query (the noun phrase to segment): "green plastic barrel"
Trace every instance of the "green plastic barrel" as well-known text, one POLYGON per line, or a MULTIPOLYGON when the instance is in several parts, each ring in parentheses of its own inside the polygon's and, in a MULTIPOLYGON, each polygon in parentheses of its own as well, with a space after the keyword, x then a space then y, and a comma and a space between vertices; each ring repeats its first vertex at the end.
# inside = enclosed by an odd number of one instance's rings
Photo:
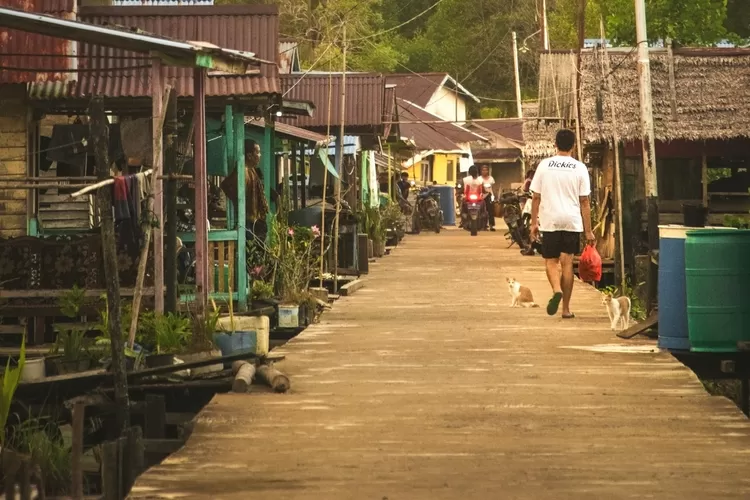
POLYGON ((691 351, 698 352, 734 352, 738 350, 738 343, 750 341, 750 230, 719 229, 715 230, 688 231, 685 246, 685 257, 688 327, 691 351))

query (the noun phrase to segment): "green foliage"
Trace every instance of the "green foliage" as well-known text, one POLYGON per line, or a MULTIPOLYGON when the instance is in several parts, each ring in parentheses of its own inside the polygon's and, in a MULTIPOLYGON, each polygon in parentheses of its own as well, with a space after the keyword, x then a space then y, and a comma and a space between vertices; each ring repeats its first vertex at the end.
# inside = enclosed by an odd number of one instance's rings
POLYGON ((267 282, 260 280, 255 280, 252 284, 252 300, 263 300, 272 298, 274 294, 274 288, 272 283, 267 282))
POLYGON ((52 348, 51 353, 57 355, 61 355, 63 361, 68 362, 74 362, 84 358, 88 355, 88 345, 84 331, 78 328, 73 328, 58 332, 55 343, 52 348))
MULTIPOLYGON (((691 0, 688 7, 683 0, 649 0, 646 4, 647 25, 649 40, 654 40, 670 38, 684 45, 707 45, 712 44, 726 37, 727 33, 724 23, 727 17, 727 0, 691 0)), ((608 38, 614 40, 617 45, 633 45, 635 41, 635 14, 632 0, 608 0, 600 2, 606 18, 608 38)))
MULTIPOLYGON (((387 227, 382 220, 382 215, 380 207, 365 207, 363 214, 363 220, 364 230, 368 235, 369 238, 375 242, 380 242, 384 241, 386 237, 387 227)), ((387 204, 386 207, 394 204, 387 204)))
POLYGON ((724 217, 723 224, 724 226, 733 228, 742 229, 746 229, 750 228, 750 219, 746 216, 726 214, 724 217))
POLYGON ((44 423, 37 419, 31 419, 22 423, 14 432, 11 447, 17 451, 31 456, 32 462, 38 465, 44 474, 44 487, 47 494, 60 495, 68 493, 71 475, 71 450, 59 434, 58 428, 55 422, 44 423))
POLYGON ((74 319, 80 316, 80 311, 84 304, 85 298, 85 290, 80 288, 76 284, 72 289, 63 293, 58 300, 58 305, 63 315, 69 318, 74 319))
POLYGON ((11 360, 8 359, 5 370, 2 375, 0 387, 3 389, 0 395, 0 449, 5 443, 5 428, 9 414, 13 397, 17 388, 20 383, 22 371, 25 364, 25 338, 21 344, 19 359, 16 367, 11 367, 11 360))
POLYGON ((192 325, 189 319, 173 313, 169 313, 162 315, 155 315, 154 320, 154 330, 156 338, 157 354, 177 354, 185 351, 190 342, 192 331, 192 325))

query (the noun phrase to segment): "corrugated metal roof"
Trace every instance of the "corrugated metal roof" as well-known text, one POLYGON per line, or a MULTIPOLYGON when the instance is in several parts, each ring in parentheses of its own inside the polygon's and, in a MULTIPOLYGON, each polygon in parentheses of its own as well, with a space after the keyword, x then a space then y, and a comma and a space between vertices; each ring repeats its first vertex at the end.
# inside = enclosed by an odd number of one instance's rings
POLYGON ((420 125, 428 125, 437 132, 458 144, 479 141, 487 142, 487 138, 449 121, 435 122, 442 120, 439 116, 435 115, 407 100, 399 98, 397 100, 400 113, 399 112, 402 136, 405 136, 404 129, 410 121, 421 121, 420 125), (408 113, 417 118, 406 118, 402 112, 405 108, 408 113))
POLYGON ((384 94, 383 111, 384 130, 382 135, 386 138, 390 137, 392 131, 398 132, 398 109, 396 99, 396 94, 395 87, 391 86, 386 86, 384 94))
MULTIPOLYGON (((85 7, 80 9, 79 18, 83 21, 103 25, 116 25, 134 28, 159 35, 182 40, 208 42, 224 48, 252 52, 262 60, 278 62, 278 7, 267 5, 240 5, 242 6, 146 7, 121 6, 117 7, 85 7)), ((94 95, 105 95, 112 98, 123 97, 150 97, 150 67, 150 61, 147 56, 118 49, 87 44, 80 44, 79 54, 86 56, 79 59, 79 67, 98 71, 81 72, 77 83, 69 83, 63 86, 34 86, 29 93, 33 98, 40 99, 83 97, 94 95), (74 93, 62 94, 63 90, 74 93)), ((280 94, 277 65, 273 64, 262 64, 260 74, 239 76, 208 76, 206 84, 207 96, 238 96, 280 94)), ((193 69, 167 67, 165 71, 166 80, 172 80, 179 96, 193 96, 193 69)))
MULTIPOLYGON (((287 124, 276 122, 274 125, 275 131, 279 134, 288 136, 310 142, 319 143, 324 143, 329 141, 329 138, 324 135, 320 134, 304 129, 287 124)), ((245 121, 246 125, 250 125, 261 128, 265 128, 265 119, 250 119, 250 118, 245 121)))
POLYGON ((494 120, 478 120, 470 123, 469 125, 476 125, 478 128, 478 133, 482 134, 481 129, 485 129, 509 139, 521 142, 523 141, 523 120, 515 119, 496 119, 494 120))
MULTIPOLYGON (((11 68, 51 69, 51 72, 32 72, 0 69, 0 83, 25 83, 29 82, 62 80, 67 76, 65 71, 75 66, 75 59, 60 56, 73 54, 73 42, 66 40, 22 31, 9 29, 0 33, 0 67, 11 68)), ((49 14, 68 19, 74 19, 75 0, 2 0, 2 6, 38 13, 49 14)))
POLYGON ((297 41, 285 40, 279 41, 279 72, 282 74, 289 74, 300 70, 299 61, 299 50, 297 41))
MULTIPOLYGON (((340 127, 340 118, 341 74, 324 75, 320 74, 292 74, 290 75, 281 75, 281 84, 286 98, 312 102, 316 107, 315 116, 301 118, 288 122, 300 127, 326 130, 328 125, 329 109, 329 92, 331 97, 330 127, 340 127)), ((346 129, 369 129, 381 127, 383 119, 384 79, 381 74, 348 73, 346 77, 346 96, 345 125, 346 129)))
POLYGON ((442 133, 446 126, 453 127, 450 123, 443 124, 437 123, 423 123, 434 121, 434 117, 415 105, 402 99, 397 99, 398 104, 399 118, 404 122, 399 124, 401 137, 413 141, 418 149, 422 151, 432 150, 445 151, 462 151, 461 147, 442 133))
MULTIPOLYGON (((230 6, 160 7, 101 7, 81 8, 79 16, 83 21, 104 25, 111 24, 137 28, 152 33, 178 39, 209 42, 224 48, 253 52, 260 59, 278 62, 278 10, 276 6, 260 5, 230 6)), ((150 68, 132 70, 102 71, 81 74, 77 91, 79 96, 104 95, 111 97, 133 97, 150 96, 150 68)), ((211 76, 207 79, 206 90, 208 96, 279 94, 277 65, 263 64, 260 75, 234 76, 211 76)), ((107 70, 149 63, 142 55, 100 46, 82 45, 81 53, 92 57, 82 59, 81 64, 91 68, 107 70), (135 56, 140 59, 120 59, 135 56)), ((173 79, 179 96, 193 96, 193 70, 170 67, 165 71, 167 80, 173 79)))
POLYGON ((406 74, 395 74, 387 75, 387 84, 392 84, 396 86, 397 97, 405 99, 418 105, 424 108, 428 107, 431 103, 434 95, 440 87, 444 85, 453 89, 458 89, 459 94, 463 97, 479 103, 478 99, 447 73, 410 73, 406 74))

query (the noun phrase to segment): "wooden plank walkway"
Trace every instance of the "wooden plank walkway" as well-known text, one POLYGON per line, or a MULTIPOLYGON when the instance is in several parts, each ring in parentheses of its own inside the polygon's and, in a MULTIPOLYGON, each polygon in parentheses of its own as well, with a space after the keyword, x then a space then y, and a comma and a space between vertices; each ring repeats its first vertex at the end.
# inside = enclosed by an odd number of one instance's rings
POLYGON ((750 498, 750 423, 729 400, 708 395, 692 372, 647 341, 621 341, 609 329, 606 313, 595 290, 577 282, 573 304, 576 321, 548 317, 543 309, 510 309, 505 277, 512 276, 531 288, 538 302, 545 304, 549 294, 540 258, 521 257, 516 250, 506 250, 501 234, 484 233, 475 238, 458 231, 407 237, 406 244, 373 266, 365 287, 352 297, 340 299, 322 321, 280 349, 287 358, 280 366, 292 379, 291 394, 219 395, 202 411, 186 447, 140 477, 130 498, 297 499, 620 499, 750 498))

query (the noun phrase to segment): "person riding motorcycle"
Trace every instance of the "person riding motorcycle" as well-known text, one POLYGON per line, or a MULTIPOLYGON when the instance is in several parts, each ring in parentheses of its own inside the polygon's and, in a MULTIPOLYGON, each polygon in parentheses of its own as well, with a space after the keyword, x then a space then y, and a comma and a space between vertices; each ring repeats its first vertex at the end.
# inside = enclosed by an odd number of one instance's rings
POLYGON ((461 213, 462 217, 467 214, 467 203, 472 194, 477 196, 477 199, 482 199, 484 191, 483 183, 481 178, 479 178, 477 166, 472 165, 469 169, 469 175, 463 179, 464 189, 464 194, 462 202, 461 213))

